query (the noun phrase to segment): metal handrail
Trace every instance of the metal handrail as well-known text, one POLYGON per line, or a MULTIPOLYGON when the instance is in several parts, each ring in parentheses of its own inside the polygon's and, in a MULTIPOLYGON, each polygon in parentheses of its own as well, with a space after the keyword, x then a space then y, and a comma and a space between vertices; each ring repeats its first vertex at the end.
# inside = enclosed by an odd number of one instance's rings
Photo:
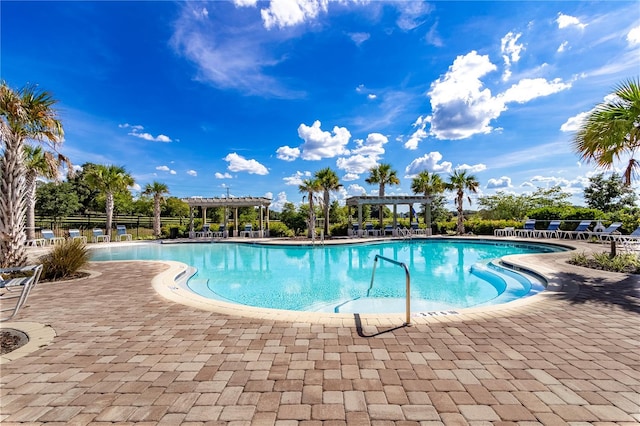
POLYGON ((410 274, 408 268, 405 263, 394 260, 378 254, 376 254, 374 260, 374 266, 372 272, 372 276, 370 286, 367 292, 367 297, 369 297, 370 292, 373 286, 375 274, 376 267, 379 259, 387 261, 395 265, 404 267, 406 279, 406 318, 405 325, 410 325, 410 274))

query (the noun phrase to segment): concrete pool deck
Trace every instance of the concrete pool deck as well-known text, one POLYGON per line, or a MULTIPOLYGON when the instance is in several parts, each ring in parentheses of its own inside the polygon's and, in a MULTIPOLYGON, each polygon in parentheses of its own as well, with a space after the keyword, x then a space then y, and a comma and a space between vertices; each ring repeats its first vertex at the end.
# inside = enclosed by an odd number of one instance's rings
MULTIPOLYGON (((412 316, 413 327, 402 327, 403 316, 344 315, 327 321, 298 313, 269 317, 203 309, 173 302, 154 291, 153 284, 172 266, 154 262, 92 262, 90 278, 37 285, 14 322, 1 324, 2 328, 27 328, 38 337, 38 323, 49 338, 41 340, 42 347, 13 359, 3 356, 0 377, 0 423, 5 424, 135 424, 347 424, 352 425, 423 424, 603 424, 640 424, 640 277, 603 272, 567 265, 565 253, 511 259, 543 273, 558 290, 544 293, 525 302, 478 310, 464 310, 458 315, 412 316)), ((608 248, 582 242, 550 240, 588 251, 608 248)))

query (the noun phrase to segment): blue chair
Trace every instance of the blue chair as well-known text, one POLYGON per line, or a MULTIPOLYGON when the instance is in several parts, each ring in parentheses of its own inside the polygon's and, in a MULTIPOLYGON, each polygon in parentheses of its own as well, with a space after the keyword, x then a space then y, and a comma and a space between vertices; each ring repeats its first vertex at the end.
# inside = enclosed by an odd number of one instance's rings
POLYGON ((252 237, 252 232, 253 232, 252 228, 252 224, 245 224, 244 229, 243 231, 240 231, 240 236, 248 237, 252 237))
POLYGON ((516 232, 516 236, 521 237, 532 237, 534 236, 536 219, 527 219, 525 222, 524 227, 521 229, 516 229, 515 234, 516 232))
POLYGON ((48 245, 62 244, 65 240, 64 238, 55 236, 53 231, 49 229, 42 229, 41 232, 42 236, 45 241, 45 244, 48 245))
POLYGON ((92 231, 93 235, 92 242, 110 242, 110 236, 103 233, 102 229, 96 228, 92 231))
POLYGON ((123 239, 127 241, 131 241, 132 239, 132 235, 128 233, 127 234, 126 226, 124 225, 118 225, 116 229, 117 233, 116 236, 116 240, 118 241, 122 241, 123 239))
POLYGON ((561 222, 561 220, 552 220, 549 225, 547 229, 543 230, 534 230, 533 232, 533 236, 536 237, 549 238, 553 237, 557 237, 557 233, 559 229, 561 222))
POLYGON ((392 237, 394 234, 394 229, 392 225, 386 225, 384 228, 384 236, 387 236, 389 233, 392 237))
POLYGON ((220 223, 218 231, 214 232, 213 231, 213 236, 216 237, 221 238, 225 237, 226 231, 226 227, 224 223, 220 223))
POLYGON ((607 240, 611 238, 616 236, 614 233, 622 226, 622 222, 614 222, 605 229, 599 232, 593 231, 587 231, 582 233, 578 235, 578 238, 582 238, 585 239, 591 237, 596 237, 600 240, 607 240))
POLYGON ((82 243, 87 243, 87 237, 81 234, 81 231, 78 229, 69 229, 68 232, 69 233, 69 237, 72 241, 78 239, 82 240, 84 242, 82 243))
POLYGON ((204 225, 203 223, 202 230, 200 231, 195 233, 195 236, 198 237, 211 237, 214 235, 213 234, 210 230, 210 224, 206 223, 204 225))
POLYGON ((578 225, 575 230, 570 231, 558 230, 557 233, 559 238, 577 238, 588 231, 588 228, 591 224, 592 220, 582 220, 578 225))
POLYGON ((42 264, 29 266, 0 269, 0 315, 2 315, 0 321, 5 321, 10 319, 16 315, 18 311, 25 303, 30 292, 37 284, 40 278, 42 271, 42 264), (9 315, 4 313, 9 311, 9 315))

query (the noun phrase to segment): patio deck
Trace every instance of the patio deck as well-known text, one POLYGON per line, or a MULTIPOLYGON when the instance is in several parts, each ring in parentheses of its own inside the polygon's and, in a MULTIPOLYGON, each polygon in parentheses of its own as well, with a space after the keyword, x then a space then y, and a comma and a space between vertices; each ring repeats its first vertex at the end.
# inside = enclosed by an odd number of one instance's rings
POLYGON ((212 312, 171 302, 154 291, 151 280, 169 267, 157 262, 91 263, 91 278, 59 283, 42 283, 33 291, 15 322, 2 324, 3 328, 20 328, 21 321, 37 322, 56 337, 49 344, 17 359, 3 358, 0 377, 0 422, 4 424, 186 424, 330 424, 369 425, 454 424, 637 425, 640 421, 640 277, 617 274, 606 274, 543 259, 539 261, 546 274, 576 290, 572 293, 551 293, 516 307, 440 317, 417 317, 413 327, 393 326, 365 316, 346 318, 342 324, 308 322, 301 320, 265 319, 212 312))

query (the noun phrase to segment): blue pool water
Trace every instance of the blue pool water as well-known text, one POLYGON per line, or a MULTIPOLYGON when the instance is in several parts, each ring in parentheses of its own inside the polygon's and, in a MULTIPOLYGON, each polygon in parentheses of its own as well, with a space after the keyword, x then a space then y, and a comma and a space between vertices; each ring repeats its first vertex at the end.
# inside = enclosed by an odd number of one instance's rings
POLYGON ((564 250, 550 245, 511 243, 476 240, 431 239, 342 245, 311 246, 282 246, 234 243, 192 244, 138 244, 97 249, 92 254, 92 260, 172 260, 182 262, 196 268, 197 272, 188 282, 189 288, 196 293, 209 298, 258 307, 305 311, 373 313, 405 312, 405 274, 403 268, 388 262, 379 261, 376 268, 374 284, 370 289, 374 259, 376 254, 407 264, 411 279, 411 303, 413 312, 453 309, 501 303, 536 293, 544 288, 539 278, 525 274, 517 274, 502 268, 495 260, 510 254, 543 253, 564 250))

